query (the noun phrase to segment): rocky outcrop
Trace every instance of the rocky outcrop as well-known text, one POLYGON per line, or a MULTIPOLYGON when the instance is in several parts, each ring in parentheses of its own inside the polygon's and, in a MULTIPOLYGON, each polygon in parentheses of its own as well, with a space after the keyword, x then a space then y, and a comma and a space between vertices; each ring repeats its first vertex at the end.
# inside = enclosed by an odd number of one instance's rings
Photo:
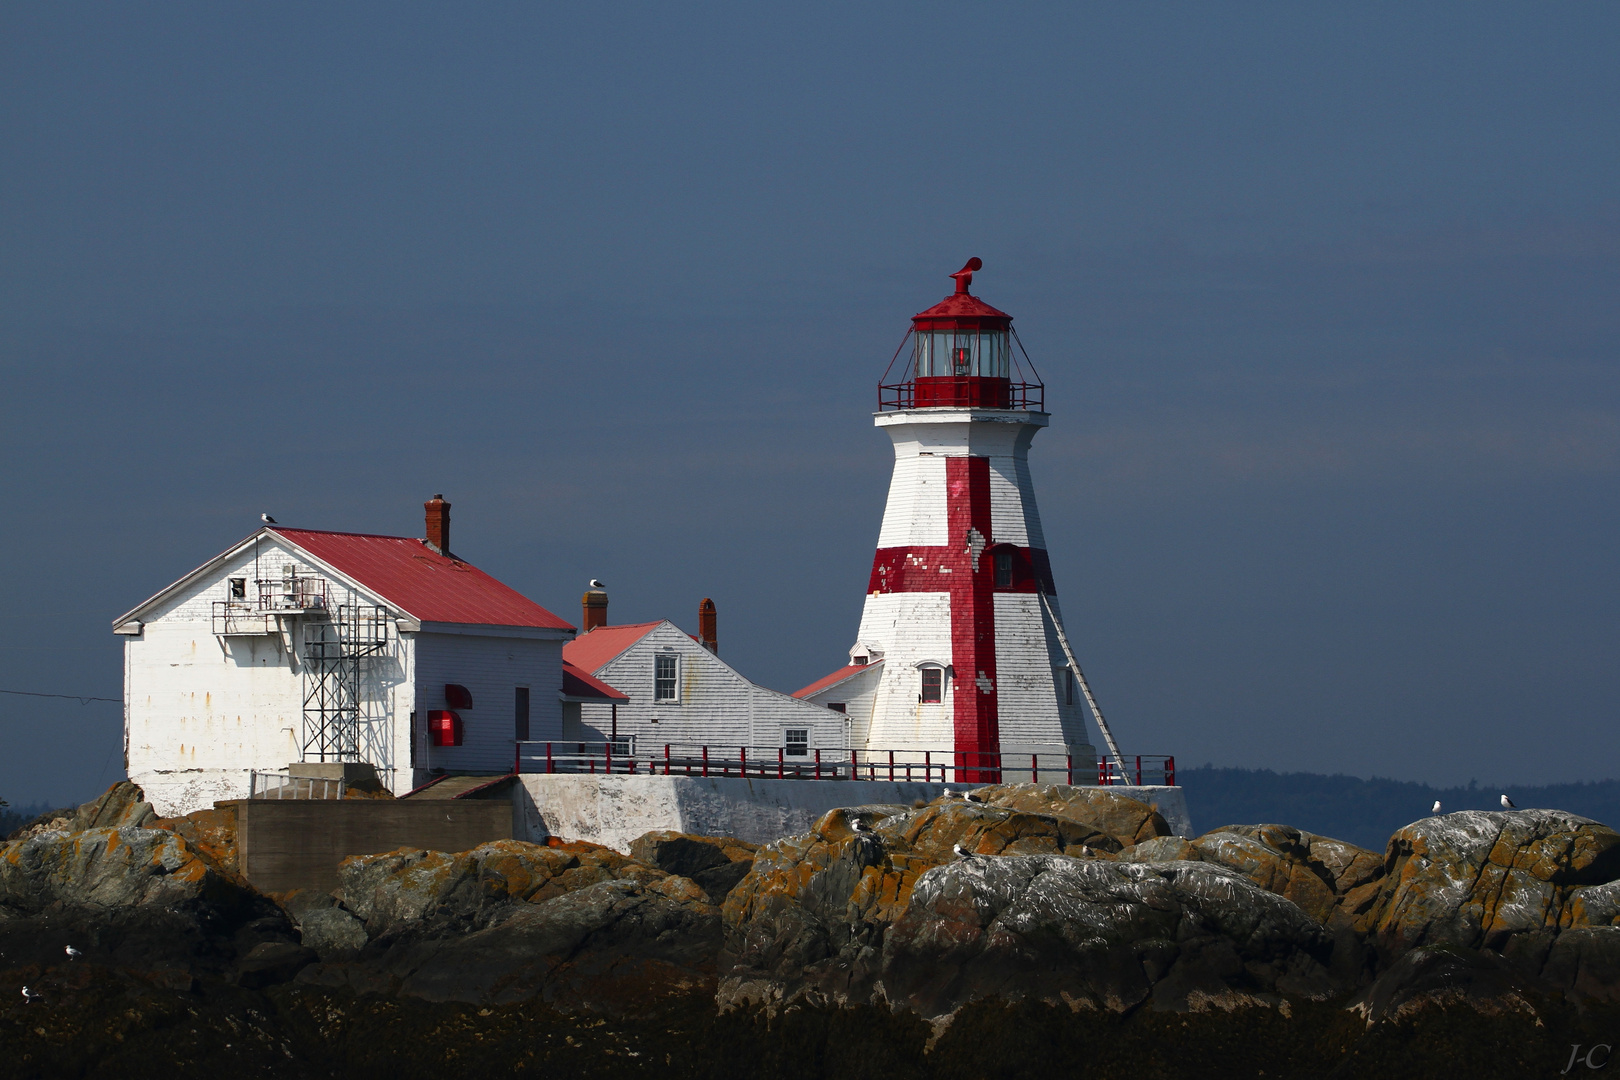
POLYGON ((630 845, 630 856, 646 865, 693 880, 705 891, 711 903, 718 905, 752 868, 758 845, 727 837, 707 837, 668 831, 654 831, 643 835, 630 845))
POLYGON ((1378 884, 1385 872, 1383 857, 1366 849, 1285 826, 1283 825, 1227 826, 1193 839, 1171 836, 1157 837, 1138 844, 1121 855, 1123 861, 1157 863, 1178 860, 1207 862, 1235 870, 1265 890, 1289 899, 1322 925, 1353 925, 1376 900, 1378 884))
POLYGON ((1182 1011, 1213 1005, 1227 1008, 1261 993, 1325 998, 1334 988, 1325 966, 1330 944, 1320 926, 1294 905, 1228 869, 1197 862, 1138 864, 1048 856, 964 860, 926 872, 916 885, 909 906, 884 939, 881 981, 886 1000, 928 1018, 945 1017, 973 1000, 1030 998, 1067 1007, 1125 1011, 1150 1000, 1159 1010, 1182 1011))
POLYGON ((102 908, 183 904, 220 891, 223 882, 207 864, 191 852, 184 839, 167 831, 128 826, 120 828, 93 828, 78 832, 47 832, 0 846, 0 904, 14 912, 37 912, 53 906, 102 908))
POLYGON ((1363 921, 1382 955, 1391 962, 1410 949, 1435 943, 1508 952, 1514 938, 1529 934, 1549 942, 1556 931, 1596 915, 1612 919, 1611 892, 1590 889, 1620 878, 1620 834, 1592 820, 1549 809, 1496 812, 1468 811, 1420 820, 1394 834, 1387 849, 1384 877, 1363 921))
POLYGON ((1119 847, 1127 847, 1157 837, 1168 835, 1172 830, 1156 809, 1147 803, 1115 793, 1104 787, 1037 784, 1007 784, 976 789, 973 794, 991 805, 1090 825, 1093 829, 1114 839, 1119 847))

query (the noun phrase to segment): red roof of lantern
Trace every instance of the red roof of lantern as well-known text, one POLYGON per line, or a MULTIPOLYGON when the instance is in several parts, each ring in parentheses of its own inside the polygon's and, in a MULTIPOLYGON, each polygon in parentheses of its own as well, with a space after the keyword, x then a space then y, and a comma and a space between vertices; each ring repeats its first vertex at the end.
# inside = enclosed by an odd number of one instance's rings
POLYGON ((914 328, 919 331, 954 329, 1006 329, 1012 320, 1011 316, 995 308, 969 293, 973 273, 982 268, 982 261, 976 257, 969 260, 963 269, 950 276, 956 280, 956 292, 934 306, 913 316, 914 328))

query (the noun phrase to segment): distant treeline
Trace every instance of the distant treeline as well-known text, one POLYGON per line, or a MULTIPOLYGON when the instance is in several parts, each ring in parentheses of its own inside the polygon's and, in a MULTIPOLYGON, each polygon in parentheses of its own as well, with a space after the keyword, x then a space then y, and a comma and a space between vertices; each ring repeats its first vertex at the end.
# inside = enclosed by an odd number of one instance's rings
POLYGON ((1382 852, 1391 834, 1406 824, 1428 816, 1433 802, 1440 799, 1443 812, 1471 809, 1500 809, 1499 796, 1505 792, 1518 806, 1561 809, 1620 827, 1620 780, 1538 786, 1482 787, 1472 782, 1466 787, 1440 788, 1425 784, 1387 779, 1204 766, 1178 770, 1178 782, 1183 785, 1194 828, 1201 833, 1225 824, 1280 823, 1382 852))
POLYGON ((39 804, 24 807, 0 806, 0 840, 8 836, 13 832, 30 823, 53 807, 44 804, 39 804))

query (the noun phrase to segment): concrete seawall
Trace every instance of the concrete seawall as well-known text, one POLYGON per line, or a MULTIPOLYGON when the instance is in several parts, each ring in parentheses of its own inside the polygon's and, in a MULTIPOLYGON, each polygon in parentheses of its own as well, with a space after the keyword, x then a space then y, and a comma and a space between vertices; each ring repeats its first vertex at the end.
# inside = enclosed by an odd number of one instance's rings
MULTIPOLYGON (((704 835, 725 835, 760 844, 806 832, 821 815, 837 807, 884 803, 910 804, 916 800, 932 801, 949 786, 959 791, 965 787, 938 783, 870 781, 804 781, 743 778, 668 776, 599 776, 572 774, 524 774, 513 796, 524 803, 515 816, 517 838, 538 841, 550 836, 587 840, 627 852, 630 842, 648 831, 669 830, 704 835)), ((1183 788, 1158 786, 1116 787, 1108 790, 1154 805, 1177 834, 1193 835, 1183 788)))

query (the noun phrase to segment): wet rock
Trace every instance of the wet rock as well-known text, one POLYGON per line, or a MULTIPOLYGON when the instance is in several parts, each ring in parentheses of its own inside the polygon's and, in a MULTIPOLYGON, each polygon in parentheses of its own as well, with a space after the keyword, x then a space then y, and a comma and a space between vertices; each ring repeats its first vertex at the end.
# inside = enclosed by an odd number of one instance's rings
POLYGON ((1417 947, 1403 955, 1349 1006, 1365 1018, 1369 1027, 1381 1021, 1402 1019, 1427 1008, 1464 1004, 1490 1014, 1513 1012, 1536 1017, 1531 990, 1515 968, 1496 956, 1447 945, 1417 947))
POLYGON ((1500 812, 1466 811, 1422 820, 1399 830, 1391 839, 1385 858, 1385 876, 1363 922, 1387 960, 1423 945, 1444 944, 1504 951, 1513 935, 1553 932, 1573 919, 1576 896, 1588 918, 1606 896, 1579 889, 1620 879, 1620 834, 1592 820, 1550 809, 1500 812))
POLYGON ((895 922, 882 947, 882 986, 888 1001, 932 1019, 947 1016, 968 1002, 990 998, 1036 1000, 1078 1008, 1128 1009, 1151 1000, 1155 1009, 1183 1011, 1215 1004, 1225 1007, 1258 994, 1327 995, 1334 987, 1324 964, 1331 946, 1322 928, 1295 905, 1228 869, 1197 862, 1147 864, 1048 856, 968 859, 927 871, 915 885, 907 911, 895 922))
POLYGON ((1578 998, 1620 1004, 1620 926, 1577 926, 1560 932, 1551 944, 1540 973, 1546 981, 1578 998))
POLYGON ((728 837, 706 837, 667 831, 653 831, 645 834, 631 843, 629 853, 632 858, 648 866, 693 880, 706 892, 711 903, 718 905, 751 869, 758 845, 728 837))
POLYGON ((1116 840, 1116 850, 1156 837, 1169 835, 1172 830, 1155 808, 1142 801, 1115 793, 1105 787, 1038 784, 1025 783, 998 785, 976 789, 974 793, 991 805, 1081 823, 1116 840))
POLYGON ((235 981, 240 986, 250 989, 257 989, 291 980, 300 970, 319 959, 314 950, 295 943, 270 941, 257 944, 238 962, 235 981))
MULTIPOLYGON (((443 935, 423 929, 404 933, 352 975, 375 984, 378 975, 385 975, 401 994, 420 998, 491 1004, 538 999, 563 1010, 592 1009, 622 1016, 674 996, 712 995, 720 936, 719 913, 696 884, 682 877, 664 876, 648 881, 621 879, 604 881, 531 904, 512 905, 486 928, 463 934, 443 935)), ((305 981, 332 984, 342 973, 325 964, 305 981)))

